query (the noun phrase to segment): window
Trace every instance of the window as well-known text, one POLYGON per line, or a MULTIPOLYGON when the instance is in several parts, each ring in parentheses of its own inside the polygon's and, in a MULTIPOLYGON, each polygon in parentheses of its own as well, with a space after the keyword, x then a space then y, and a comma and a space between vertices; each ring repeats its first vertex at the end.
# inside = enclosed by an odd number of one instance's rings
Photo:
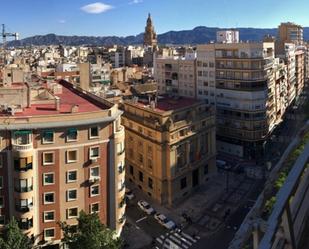
POLYGON ((15 179, 15 191, 22 193, 28 192, 33 190, 32 178, 27 178, 29 179, 15 179))
POLYGON ((143 163, 143 154, 139 153, 138 154, 138 161, 141 163, 143 163))
POLYGON ((181 190, 187 187, 187 181, 186 177, 185 177, 181 179, 180 182, 180 188, 181 190))
POLYGON ((67 201, 73 201, 77 199, 77 190, 75 189, 70 189, 68 190, 67 191, 67 201))
POLYGON ((48 193, 44 193, 44 204, 50 204, 54 203, 55 199, 54 196, 54 192, 46 192, 48 193))
POLYGON ((43 185, 49 185, 54 184, 54 173, 44 173, 43 176, 43 185))
POLYGON ((90 156, 89 154, 90 159, 95 159, 99 157, 99 147, 94 147, 90 148, 90 156))
POLYGON ((77 181, 77 171, 75 170, 70 170, 72 171, 68 171, 67 174, 67 183, 73 182, 77 181))
POLYGON ((90 177, 99 177, 100 175, 99 166, 95 167, 90 168, 90 177))
POLYGON ((77 134, 78 136, 77 131, 77 129, 75 128, 71 128, 67 130, 67 134, 66 138, 68 142, 73 141, 77 141, 77 134))
POLYGON ((99 185, 93 185, 95 186, 91 186, 90 191, 90 195, 91 197, 99 195, 99 185))
POLYGON ((70 150, 66 152, 66 155, 67 163, 72 163, 77 161, 77 150, 70 150))
POLYGON ((90 212, 92 213, 96 213, 99 212, 99 203, 95 203, 91 204, 90 210, 91 208, 90 212))
POLYGON ((14 142, 18 145, 27 145, 31 143, 32 142, 31 139, 31 131, 23 130, 19 130, 21 131, 16 131, 14 134, 14 142))
POLYGON ((67 216, 68 220, 70 218, 76 218, 78 215, 78 209, 76 206, 75 208, 71 208, 67 209, 67 216))
POLYGON ((42 135, 42 143, 45 144, 49 144, 54 142, 54 132, 52 131, 44 131, 42 135))
POLYGON ((129 165, 129 171, 131 175, 134 175, 134 169, 132 165, 129 165))
POLYGON ((55 212, 53 211, 47 211, 45 212, 44 213, 44 222, 48 222, 55 221, 55 212))
POLYGON ((153 167, 153 160, 152 159, 148 159, 148 166, 151 170, 153 167))
POLYGON ((148 187, 151 189, 153 189, 153 180, 150 178, 148 178, 148 187))
POLYGON ((3 208, 4 206, 4 197, 2 196, 0 196, 0 208, 3 208))
POLYGON ((4 225, 5 223, 5 216, 4 215, 0 215, 0 225, 4 225))
POLYGON ((3 176, 0 176, 0 189, 4 188, 3 187, 3 176))
POLYGON ((54 164, 54 152, 43 152, 43 165, 50 165, 54 164))
POLYGON ((139 173, 139 181, 143 182, 143 174, 140 170, 139 173))
POLYGON ((99 136, 99 129, 96 125, 95 127, 91 127, 89 130, 89 137, 90 139, 94 138, 98 138, 99 136))
POLYGON ((14 158, 14 169, 17 171, 26 171, 30 169, 32 169, 32 156, 28 156, 30 157, 18 158, 14 158))
POLYGON ((47 228, 49 229, 44 229, 44 238, 45 240, 49 240, 55 237, 55 228, 47 228))
POLYGON ((208 174, 209 170, 208 164, 207 163, 204 167, 204 175, 208 174))

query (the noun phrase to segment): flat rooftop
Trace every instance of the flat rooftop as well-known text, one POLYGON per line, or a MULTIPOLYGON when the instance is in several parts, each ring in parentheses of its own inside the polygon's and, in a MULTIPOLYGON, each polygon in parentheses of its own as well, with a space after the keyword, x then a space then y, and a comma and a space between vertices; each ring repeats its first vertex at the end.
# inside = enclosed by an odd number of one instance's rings
MULTIPOLYGON (((157 100, 157 103, 154 109, 151 109, 152 110, 159 113, 186 108, 198 103, 201 103, 201 101, 192 98, 180 97, 174 98, 176 97, 163 96, 159 96, 157 100)), ((142 101, 139 100, 136 104, 138 107, 150 109, 150 103, 142 101)))
MULTIPOLYGON (((70 114, 73 106, 79 106, 74 113, 81 113, 94 112, 109 109, 110 107, 95 99, 94 99, 86 93, 84 93, 74 88, 72 84, 64 81, 57 82, 62 86, 62 93, 56 93, 52 95, 59 97, 60 101, 60 106, 59 110, 56 109, 55 100, 50 100, 45 103, 41 103, 35 104, 31 104, 31 107, 27 108, 23 108, 22 112, 15 112, 14 117, 19 117, 49 115, 70 114)), ((0 113, 0 116, 7 116, 7 113, 0 113)), ((42 84, 42 88, 46 88, 46 84, 42 84)), ((20 87, 21 83, 18 83, 20 87)))

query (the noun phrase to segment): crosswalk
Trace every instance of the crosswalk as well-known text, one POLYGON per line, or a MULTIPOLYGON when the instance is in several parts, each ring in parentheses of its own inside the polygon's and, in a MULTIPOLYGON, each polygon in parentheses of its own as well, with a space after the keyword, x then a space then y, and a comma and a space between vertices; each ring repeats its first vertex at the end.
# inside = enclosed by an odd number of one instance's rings
POLYGON ((177 230, 166 233, 165 235, 161 235, 160 237, 156 238, 156 242, 159 246, 160 249, 188 249, 195 243, 196 243, 199 238, 197 237, 193 237, 181 231, 177 230))

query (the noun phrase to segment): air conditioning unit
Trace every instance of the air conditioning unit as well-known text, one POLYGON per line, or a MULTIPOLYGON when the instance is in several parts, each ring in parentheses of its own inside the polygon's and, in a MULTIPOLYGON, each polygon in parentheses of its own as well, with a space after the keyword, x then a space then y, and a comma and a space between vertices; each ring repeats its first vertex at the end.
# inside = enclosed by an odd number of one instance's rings
POLYGON ((96 163, 98 160, 98 158, 91 158, 91 162, 94 163, 96 163))

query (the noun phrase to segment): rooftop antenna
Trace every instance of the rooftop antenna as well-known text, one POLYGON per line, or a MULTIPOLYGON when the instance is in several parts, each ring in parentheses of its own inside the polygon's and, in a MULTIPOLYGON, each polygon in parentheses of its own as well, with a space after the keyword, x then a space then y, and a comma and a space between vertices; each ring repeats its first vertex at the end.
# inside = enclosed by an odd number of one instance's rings
POLYGON ((2 24, 2 32, 1 34, 3 42, 2 44, 4 56, 4 62, 6 65, 6 47, 7 37, 14 37, 16 41, 17 40, 19 39, 19 34, 17 33, 12 33, 6 32, 5 25, 6 24, 2 24))

